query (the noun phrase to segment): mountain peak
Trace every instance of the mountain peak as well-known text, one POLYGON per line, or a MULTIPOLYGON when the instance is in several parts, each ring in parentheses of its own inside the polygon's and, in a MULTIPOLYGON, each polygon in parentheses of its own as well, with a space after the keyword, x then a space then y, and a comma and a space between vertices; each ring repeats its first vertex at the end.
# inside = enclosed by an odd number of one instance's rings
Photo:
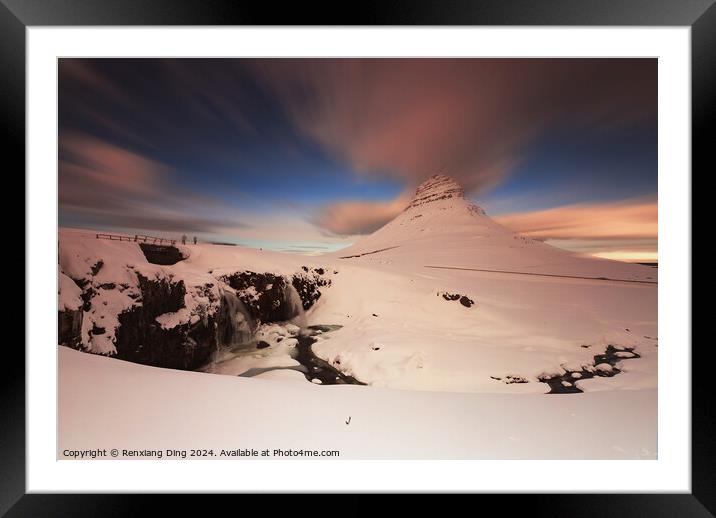
POLYGON ((435 174, 419 185, 413 198, 405 210, 435 201, 452 198, 464 198, 464 190, 460 184, 454 179, 444 174, 435 174))

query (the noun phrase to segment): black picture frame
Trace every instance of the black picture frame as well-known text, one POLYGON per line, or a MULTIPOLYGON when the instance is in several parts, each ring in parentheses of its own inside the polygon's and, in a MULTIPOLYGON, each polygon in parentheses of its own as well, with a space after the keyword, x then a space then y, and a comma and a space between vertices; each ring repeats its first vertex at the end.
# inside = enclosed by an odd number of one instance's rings
MULTIPOLYGON (((17 170, 25 168, 25 29, 32 26, 95 25, 464 25, 691 26, 692 116, 692 168, 714 171, 711 134, 714 118, 713 102, 716 95, 716 7, 713 0, 543 0, 452 0, 434 1, 400 0, 330 5, 282 2, 279 9, 272 3, 241 3, 226 0, 0 0, 0 92, 6 156, 11 156, 17 170)), ((688 494, 537 495, 509 496, 509 510, 518 512, 520 507, 532 515, 569 516, 714 516, 716 512, 716 430, 712 418, 710 382, 709 342, 692 349, 692 492, 688 494)), ((67 495, 25 494, 25 353, 18 347, 12 348, 5 345, 3 358, 6 368, 0 380, 0 516, 122 516, 150 509, 142 495, 67 495)), ((190 510, 185 498, 163 497, 163 511, 178 505, 184 511, 190 510)), ((492 499, 505 497, 485 496, 492 499)))

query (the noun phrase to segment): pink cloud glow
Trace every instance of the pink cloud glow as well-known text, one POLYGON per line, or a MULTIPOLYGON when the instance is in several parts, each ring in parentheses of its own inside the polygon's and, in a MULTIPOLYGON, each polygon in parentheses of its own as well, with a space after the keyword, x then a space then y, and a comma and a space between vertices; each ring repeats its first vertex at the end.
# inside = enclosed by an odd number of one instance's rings
POLYGON ((383 202, 349 201, 336 203, 323 208, 316 219, 316 224, 334 234, 346 236, 358 234, 369 234, 381 227, 400 213, 408 204, 410 197, 403 195, 393 200, 383 202))
POLYGON ((411 59, 338 60, 323 59, 309 62, 261 60, 255 66, 265 78, 267 86, 279 95, 299 130, 365 174, 392 174, 406 180, 410 188, 431 174, 442 171, 458 179, 468 191, 488 187, 499 181, 520 160, 522 147, 547 126, 564 124, 570 117, 574 124, 596 127, 609 127, 640 119, 656 111, 656 64, 654 60, 627 60, 513 59, 509 60, 411 59))
POLYGON ((535 238, 546 239, 631 239, 656 238, 658 229, 658 211, 656 202, 619 202, 617 203, 589 204, 574 205, 539 211, 504 215, 494 218, 500 223, 518 232, 535 238))
POLYGON ((615 260, 648 262, 657 261, 658 213, 656 202, 646 202, 642 200, 632 200, 612 203, 574 205, 539 211, 504 215, 494 218, 500 223, 520 233, 578 253, 615 260))

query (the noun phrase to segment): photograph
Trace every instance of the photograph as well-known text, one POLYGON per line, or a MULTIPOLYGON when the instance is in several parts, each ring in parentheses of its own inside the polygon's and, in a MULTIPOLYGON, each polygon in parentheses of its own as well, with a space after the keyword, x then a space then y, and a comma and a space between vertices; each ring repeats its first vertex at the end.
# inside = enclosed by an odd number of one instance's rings
POLYGON ((204 496, 346 494, 349 507, 370 494, 469 494, 529 516, 716 517, 710 346, 694 337, 693 269, 694 171, 712 171, 716 48, 716 0, 481 0, 368 2, 347 10, 215 0, 0 0, 0 101, 10 173, 24 172, 24 247, 6 239, 8 250, 19 249, 24 265, 24 347, 7 340, 0 406, 0 518, 140 515, 151 495, 162 495, 162 509, 207 510, 204 496))
POLYGON ((269 57, 216 58, 57 58, 57 315, 58 357, 57 460, 268 459, 658 460, 658 170, 658 58, 269 57))

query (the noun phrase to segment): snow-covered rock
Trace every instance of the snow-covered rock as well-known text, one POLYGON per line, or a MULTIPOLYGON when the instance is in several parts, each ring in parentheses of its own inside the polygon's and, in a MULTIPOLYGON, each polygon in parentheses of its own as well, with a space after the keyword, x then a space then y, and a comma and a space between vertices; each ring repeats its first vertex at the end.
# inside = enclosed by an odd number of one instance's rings
POLYGON ((82 308, 83 304, 82 295, 82 289, 68 276, 58 266, 58 342, 73 347, 78 347, 81 341, 82 319, 83 313, 82 308))
POLYGON ((406 208, 405 211, 442 200, 454 199, 463 199, 465 194, 463 187, 453 179, 448 176, 440 174, 436 174, 425 181, 418 187, 413 198, 406 208))
POLYGON ((304 266, 292 275, 283 275, 271 272, 259 273, 247 270, 241 271, 229 271, 225 269, 213 271, 214 275, 235 290, 237 296, 247 308, 252 317, 257 321, 266 322, 286 321, 311 308, 322 295, 321 288, 331 286, 331 281, 326 272, 323 268, 309 268, 304 266))
MULTIPOLYGON (((95 235, 63 230, 60 234, 60 261, 58 303, 59 343, 90 352, 157 366, 191 369, 203 365, 224 341, 230 341, 235 332, 236 308, 232 307, 227 311, 226 304, 244 304, 248 312, 246 325, 250 330, 258 323, 288 320, 314 305, 321 295, 321 290, 331 285, 328 272, 321 267, 295 265, 292 274, 286 274, 285 269, 277 268, 277 272, 258 273, 227 268, 207 269, 184 260, 192 258, 192 251, 173 247, 153 247, 148 257, 142 242, 98 240, 95 235), (182 260, 176 261, 161 254, 178 255, 182 260), (229 296, 238 297, 238 302, 226 302, 229 296)), ((298 334, 299 328, 294 326, 282 333, 298 334)), ((202 257, 195 249, 194 259, 202 257)))
POLYGON ((82 289, 69 277, 60 269, 58 269, 59 282, 58 289, 58 307, 59 311, 73 311, 81 309, 83 302, 81 297, 82 293, 82 289))
POLYGON ((91 353, 114 356, 136 362, 175 368, 194 368, 203 363, 215 347, 215 316, 221 304, 217 281, 209 275, 198 272, 174 272, 148 262, 137 244, 94 239, 73 233, 65 233, 60 235, 60 308, 77 307, 79 297, 82 309, 80 316, 81 328, 78 340, 69 341, 60 336, 60 342, 91 353), (79 295, 72 285, 80 291, 79 295))
POLYGON ((608 373, 613 371, 613 366, 607 363, 601 363, 596 365, 595 366, 596 371, 602 372, 606 372, 608 373))

